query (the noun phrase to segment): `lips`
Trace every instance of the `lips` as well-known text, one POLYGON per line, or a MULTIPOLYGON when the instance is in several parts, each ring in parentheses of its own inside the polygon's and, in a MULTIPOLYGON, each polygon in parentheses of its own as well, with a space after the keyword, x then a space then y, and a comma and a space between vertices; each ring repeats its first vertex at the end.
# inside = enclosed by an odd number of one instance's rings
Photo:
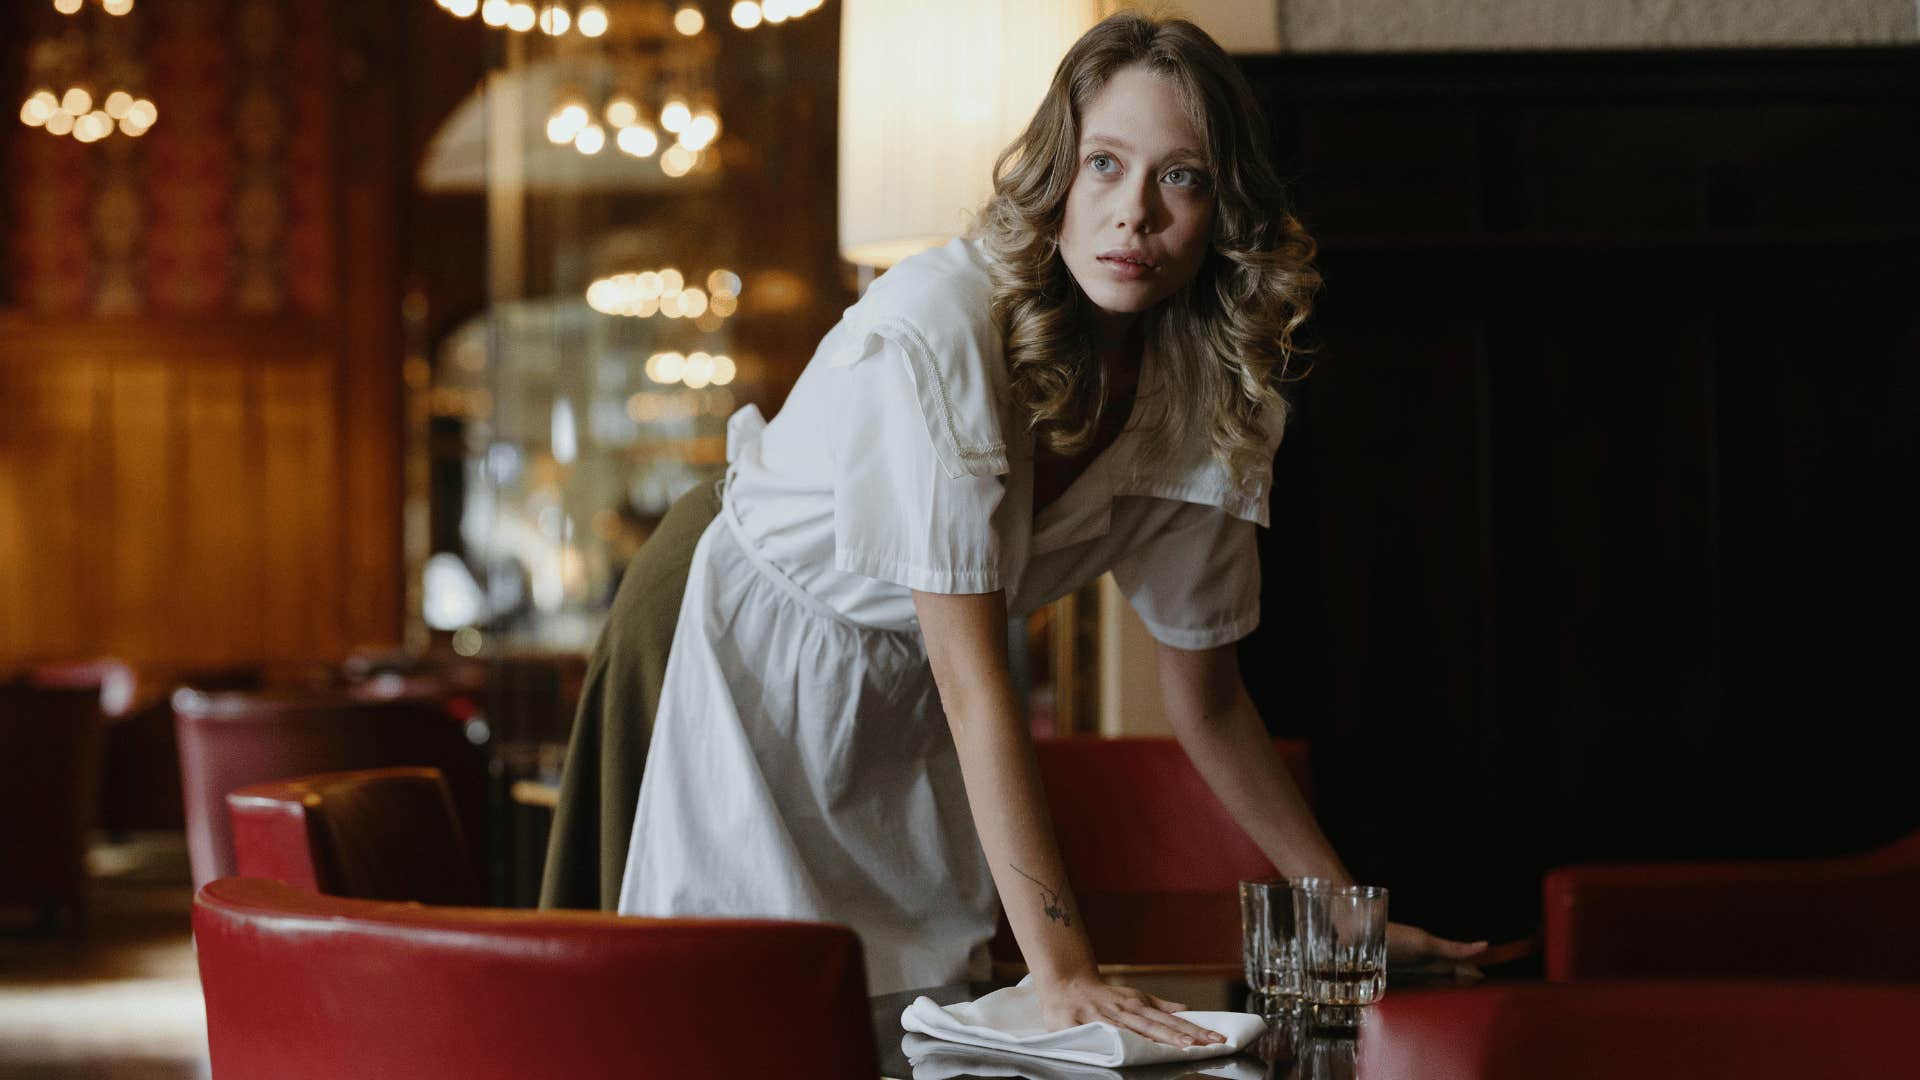
POLYGON ((1095 259, 1104 267, 1111 278, 1120 281, 1137 281, 1155 272, 1159 267, 1139 252, 1114 251, 1099 255, 1095 259))

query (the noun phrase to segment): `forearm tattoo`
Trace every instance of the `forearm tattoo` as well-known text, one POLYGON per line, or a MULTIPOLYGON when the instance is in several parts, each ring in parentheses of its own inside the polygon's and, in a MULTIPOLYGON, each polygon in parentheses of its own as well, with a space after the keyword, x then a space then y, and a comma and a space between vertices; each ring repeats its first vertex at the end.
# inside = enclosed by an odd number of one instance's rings
POLYGON ((1009 864, 1017 873, 1031 881, 1041 890, 1044 904, 1044 912, 1049 919, 1067 926, 1072 926, 1072 918, 1064 904, 1060 891, 1049 887, 1038 879, 1022 870, 1016 865, 1009 864))

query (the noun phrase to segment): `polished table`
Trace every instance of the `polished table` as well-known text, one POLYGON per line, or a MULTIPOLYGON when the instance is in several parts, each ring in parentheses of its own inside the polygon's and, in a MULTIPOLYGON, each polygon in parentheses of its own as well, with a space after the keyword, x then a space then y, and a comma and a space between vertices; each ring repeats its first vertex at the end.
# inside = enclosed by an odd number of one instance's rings
MULTIPOLYGON (((882 1077, 894 1080, 937 1075, 942 1080, 1025 1077, 1029 1080, 1085 1080, 1120 1076, 1130 1080, 1174 1080, 1212 1070, 1236 1080, 1331 1080, 1354 1077, 1358 1041, 1367 1026, 1366 1009, 1329 1010, 1324 1018, 1290 1000, 1269 1008, 1255 998, 1250 1009, 1246 985, 1238 975, 1182 971, 1171 965, 1152 969, 1124 968, 1108 970, 1108 979, 1182 1001, 1197 1010, 1258 1012, 1268 1019, 1268 1030, 1254 1046, 1235 1055, 1198 1061, 1114 1070, 1039 1059, 1010 1059, 912 1035, 915 1057, 932 1048, 937 1060, 916 1074, 905 1044, 908 1035, 901 1026, 901 1013, 922 995, 943 1006, 969 1000, 1012 984, 1005 980, 955 984, 878 996, 870 1000, 882 1077), (980 1071, 968 1071, 967 1062, 977 1060, 980 1071)), ((1466 987, 1481 981, 1478 975, 1389 974, 1390 986, 1466 987)))
MULTIPOLYGON (((992 1055, 914 1035, 905 1047, 899 1014, 922 992, 943 1005, 969 999, 1004 984, 963 984, 875 997, 870 1003, 882 1076, 899 1080, 964 1080, 975 1077, 1025 1077, 1029 1080, 1168 1080, 1197 1075, 1247 1080, 1501 1080, 1538 1077, 1571 1080, 1704 1080, 1708 1078, 1868 1080, 1915 1076, 1914 1019, 1920 1016, 1920 981, 1869 983, 1780 979, 1706 980, 1606 980, 1557 985, 1530 978, 1390 974, 1388 992, 1378 1005, 1334 1011, 1291 1007, 1270 1018, 1268 1032, 1247 1051, 1228 1057, 1130 1069, 1101 1069, 1010 1055, 992 1055)), ((1126 980, 1156 993, 1178 993, 1197 1009, 1219 1005, 1146 977, 1126 980)), ((1236 979, 1215 976, 1213 989, 1230 996, 1244 991, 1236 979)))

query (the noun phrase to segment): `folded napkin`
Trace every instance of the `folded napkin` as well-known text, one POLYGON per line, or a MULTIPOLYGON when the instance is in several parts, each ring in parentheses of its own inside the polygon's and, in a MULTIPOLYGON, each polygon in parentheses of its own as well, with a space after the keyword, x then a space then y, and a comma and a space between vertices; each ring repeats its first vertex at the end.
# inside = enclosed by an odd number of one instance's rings
POLYGON ((1167 1046, 1106 1022, 1089 1023, 1057 1031, 1046 1031, 1040 1015, 1040 1005, 1028 978, 1017 986, 995 991, 976 1000, 942 1007, 923 995, 903 1012, 902 1028, 960 1044, 1086 1065, 1109 1067, 1190 1061, 1230 1055, 1252 1044, 1264 1031, 1266 1023, 1254 1014, 1192 1011, 1176 1014, 1197 1026, 1218 1032, 1227 1038, 1223 1043, 1184 1048, 1167 1046))
POLYGON ((908 1034, 901 1045, 912 1067, 912 1080, 952 1080, 975 1077, 1004 1077, 1025 1080, 1184 1080, 1191 1077, 1221 1078, 1225 1080, 1267 1080, 1269 1065, 1247 1054, 1187 1062, 1176 1062, 1127 1068, 1110 1068, 1043 1059, 1027 1054, 957 1044, 919 1034, 908 1034))

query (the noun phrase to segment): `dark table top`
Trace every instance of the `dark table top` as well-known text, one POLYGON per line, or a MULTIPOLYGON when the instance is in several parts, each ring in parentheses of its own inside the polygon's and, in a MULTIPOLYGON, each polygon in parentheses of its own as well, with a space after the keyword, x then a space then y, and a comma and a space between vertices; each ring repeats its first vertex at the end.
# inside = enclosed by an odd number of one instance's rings
MULTIPOLYGON (((894 1080, 963 1080, 1020 1077, 1032 1080, 1171 1080, 1187 1077, 1227 1077, 1233 1080, 1353 1080, 1358 1041, 1365 1033, 1367 1009, 1315 1010, 1293 1001, 1270 1003, 1249 995, 1240 978, 1214 974, 1178 975, 1162 972, 1120 980, 1165 996, 1184 997, 1196 1008, 1218 1008, 1259 1013, 1268 1019, 1268 1031, 1254 1046, 1235 1055, 1193 1063, 1108 1069, 986 1052, 905 1033, 900 1014, 921 995, 943 1005, 969 1000, 1011 984, 1005 981, 954 984, 882 995, 870 999, 882 1077, 894 1080), (1197 996, 1212 999, 1206 1006, 1193 1001, 1197 996)), ((1390 972, 1388 991, 1473 986, 1484 981, 1478 971, 1464 973, 1390 972)))

